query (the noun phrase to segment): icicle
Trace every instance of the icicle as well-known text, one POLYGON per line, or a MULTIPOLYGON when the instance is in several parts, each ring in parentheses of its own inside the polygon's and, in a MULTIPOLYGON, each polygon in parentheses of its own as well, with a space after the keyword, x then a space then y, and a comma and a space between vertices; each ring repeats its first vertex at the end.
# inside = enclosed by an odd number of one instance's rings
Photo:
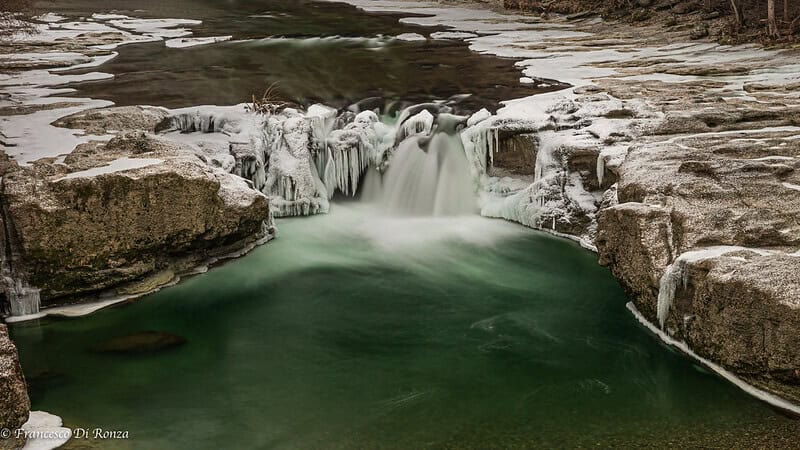
POLYGON ((687 252, 683 253, 670 265, 666 269, 660 280, 659 291, 657 305, 657 318, 662 329, 663 329, 670 310, 674 301, 675 296, 679 287, 687 288, 690 282, 690 272, 689 268, 690 264, 701 261, 721 256, 734 251, 749 251, 763 256, 771 254, 769 251, 735 246, 715 246, 687 252))
POLYGON ((663 329, 668 314, 674 299, 678 287, 678 283, 684 279, 683 273, 684 265, 680 259, 667 267, 660 280, 659 292, 657 302, 657 317, 661 329, 663 329))
POLYGON ((605 167, 605 160, 602 154, 597 156, 596 169, 596 173, 598 181, 598 185, 602 186, 604 177, 605 167))
MULTIPOLYGON (((497 127, 496 126, 493 130, 494 144, 493 149, 494 147, 494 153, 496 153, 500 151, 499 137, 499 132, 497 127)), ((493 155, 492 157, 492 165, 493 163, 493 155)))
MULTIPOLYGON (((495 146, 495 142, 493 138, 494 129, 489 128, 484 135, 484 139, 486 139, 486 147, 489 157, 490 167, 494 167, 494 154, 496 150, 495 146)), ((486 171, 488 172, 489 167, 486 171)))
POLYGON ((15 280, 9 277, 4 277, 7 295, 11 309, 12 316, 20 316, 34 314, 38 313, 40 309, 40 290, 26 285, 22 280, 18 279, 15 280))
POLYGON ((395 142, 397 144, 412 136, 419 134, 430 134, 433 126, 434 118, 430 112, 424 109, 415 115, 403 120, 402 116, 400 122, 400 126, 397 131, 395 142))

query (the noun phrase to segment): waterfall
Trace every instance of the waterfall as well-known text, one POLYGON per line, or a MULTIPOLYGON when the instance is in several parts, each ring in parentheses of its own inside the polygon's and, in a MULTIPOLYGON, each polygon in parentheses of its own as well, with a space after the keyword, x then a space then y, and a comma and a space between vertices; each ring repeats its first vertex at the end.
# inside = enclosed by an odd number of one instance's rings
POLYGON ((12 316, 20 316, 34 314, 38 313, 40 309, 40 290, 26 285, 22 280, 18 279, 15 280, 9 277, 4 277, 4 282, 6 286, 6 293, 10 306, 12 316))
POLYGON ((275 217, 316 214, 328 212, 330 200, 336 192, 352 197, 359 194, 363 200, 380 204, 389 212, 396 214, 429 215, 456 215, 477 213, 477 198, 475 194, 474 145, 470 141, 465 149, 461 132, 464 127, 489 114, 485 109, 472 118, 450 114, 450 108, 441 101, 408 106, 398 113, 377 110, 342 111, 316 103, 307 109, 285 108, 262 114, 249 113, 241 107, 203 109, 191 108, 173 111, 173 115, 163 120, 158 129, 168 133, 199 134, 186 140, 209 139, 199 133, 220 133, 219 138, 229 141, 228 151, 233 158, 230 171, 252 182, 253 187, 267 195, 275 217))
POLYGON ((388 213, 402 215, 432 215, 437 216, 475 214, 477 205, 468 163, 461 140, 457 134, 437 131, 430 137, 417 135, 406 139, 400 143, 392 158, 388 169, 384 175, 382 181, 365 183, 364 190, 364 197, 376 199, 388 213))
MULTIPOLYGON (((19 244, 12 220, 8 210, 8 206, 4 198, 5 192, 4 178, 0 177, 0 275, 1 287, 5 292, 11 315, 18 316, 38 313, 40 308, 40 290, 30 286, 26 283, 24 274, 19 271, 15 264, 22 258, 19 244)), ((0 308, 1 314, 3 308, 0 308)))

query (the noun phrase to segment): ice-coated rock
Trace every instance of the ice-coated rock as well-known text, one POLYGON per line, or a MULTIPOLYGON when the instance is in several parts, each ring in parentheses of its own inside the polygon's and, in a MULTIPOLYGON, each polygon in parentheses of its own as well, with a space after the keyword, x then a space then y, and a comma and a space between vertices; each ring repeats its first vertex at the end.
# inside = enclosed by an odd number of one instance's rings
MULTIPOLYGON (((97 142, 80 146, 65 160, 66 165, 41 162, 33 165, 13 168, 1 178, 4 227, 3 244, 14 248, 12 254, 19 255, 14 262, 12 276, 29 284, 28 290, 39 289, 42 306, 87 299, 104 290, 117 289, 167 269, 180 273, 214 256, 230 252, 271 236, 273 232, 268 199, 246 182, 196 152, 196 148, 142 131, 120 133, 107 143, 97 142), (145 165, 134 163, 147 160, 145 165)), ((33 313, 37 311, 19 309, 19 291, 5 289, 5 302, 15 314, 33 313)))

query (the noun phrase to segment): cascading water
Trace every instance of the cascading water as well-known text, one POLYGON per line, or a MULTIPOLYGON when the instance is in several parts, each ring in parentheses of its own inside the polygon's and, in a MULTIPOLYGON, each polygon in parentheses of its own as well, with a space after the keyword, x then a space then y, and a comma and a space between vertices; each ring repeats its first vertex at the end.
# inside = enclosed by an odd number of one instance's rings
POLYGON ((365 184, 364 189, 364 196, 377 201, 388 213, 403 215, 432 215, 436 216, 472 214, 476 212, 477 204, 469 168, 460 137, 454 133, 435 131, 431 137, 417 135, 409 138, 400 143, 392 158, 389 168, 382 178, 382 182, 365 184))
POLYGON ((446 101, 409 106, 393 114, 382 115, 380 105, 373 110, 342 111, 322 105, 312 105, 306 110, 287 108, 264 114, 250 114, 241 107, 217 108, 210 111, 188 108, 163 121, 159 128, 184 142, 206 141, 210 133, 224 134, 229 142, 229 154, 215 156, 232 160, 222 168, 251 181, 254 188, 269 196, 272 213, 276 216, 308 215, 328 212, 330 198, 337 192, 349 196, 361 195, 363 200, 381 205, 389 213, 395 215, 459 215, 476 213, 478 209, 475 191, 474 149, 465 150, 462 133, 462 128, 489 114, 484 110, 470 117, 453 115, 446 101))
MULTIPOLYGON (((13 232, 13 226, 6 202, 0 202, 0 292, 5 292, 7 303, 7 312, 14 316, 20 316, 38 313, 40 308, 40 290, 27 284, 25 280, 25 274, 16 270, 15 262, 21 259, 21 254, 19 244, 13 232)), ((0 198, 5 192, 4 180, 0 176, 0 198)), ((4 308, 0 304, 0 314, 4 308)))
POLYGON ((10 307, 11 316, 21 316, 39 313, 40 309, 40 290, 26 285, 22 280, 5 277, 3 280, 6 286, 6 293, 10 307))

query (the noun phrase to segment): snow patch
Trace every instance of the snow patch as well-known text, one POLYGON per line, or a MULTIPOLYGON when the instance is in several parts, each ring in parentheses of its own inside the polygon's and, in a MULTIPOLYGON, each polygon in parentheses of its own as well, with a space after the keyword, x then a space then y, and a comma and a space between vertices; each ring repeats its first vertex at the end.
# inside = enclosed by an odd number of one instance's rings
POLYGON ((747 251, 754 252, 762 256, 772 254, 772 252, 767 250, 749 248, 737 246, 714 246, 682 253, 674 262, 667 267, 660 280, 660 284, 657 302, 657 317, 660 326, 663 330, 670 309, 674 301, 676 293, 679 288, 686 288, 690 282, 689 266, 694 263, 714 258, 738 251, 747 251))
POLYGON ((43 411, 31 411, 27 422, 21 426, 28 436, 27 441, 22 450, 48 450, 55 449, 65 444, 72 437, 72 430, 63 426, 63 422, 60 417, 43 411))
POLYGON ((147 167, 153 165, 162 163, 164 160, 153 158, 137 158, 123 157, 112 161, 108 164, 104 166, 92 168, 86 170, 70 173, 54 181, 60 181, 66 179, 82 178, 93 177, 106 174, 131 170, 147 167))
POLYGON ((420 34, 416 33, 404 33, 397 35, 395 38, 399 40, 406 41, 426 41, 427 39, 426 37, 420 34))
POLYGON ((783 182, 782 185, 784 187, 791 190, 800 191, 800 185, 798 185, 786 182, 783 182))

